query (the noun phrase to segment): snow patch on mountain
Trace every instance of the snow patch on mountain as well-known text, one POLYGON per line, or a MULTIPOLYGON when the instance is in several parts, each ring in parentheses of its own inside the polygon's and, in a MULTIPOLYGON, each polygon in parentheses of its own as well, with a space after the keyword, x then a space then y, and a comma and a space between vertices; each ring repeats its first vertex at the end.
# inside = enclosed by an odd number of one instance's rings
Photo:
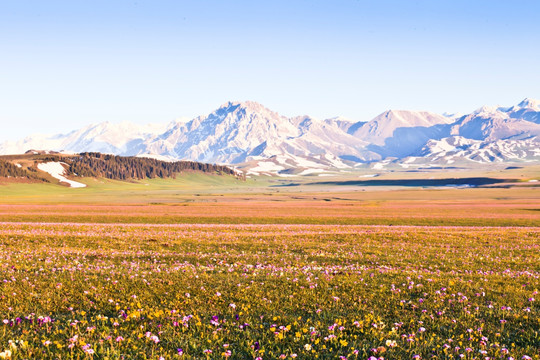
POLYGON ((486 141, 469 139, 458 136, 454 136, 438 140, 430 140, 423 149, 420 158, 422 162, 431 162, 451 164, 459 161, 482 163, 513 161, 529 161, 531 160, 540 161, 540 140, 535 137, 522 140, 508 140, 486 141))

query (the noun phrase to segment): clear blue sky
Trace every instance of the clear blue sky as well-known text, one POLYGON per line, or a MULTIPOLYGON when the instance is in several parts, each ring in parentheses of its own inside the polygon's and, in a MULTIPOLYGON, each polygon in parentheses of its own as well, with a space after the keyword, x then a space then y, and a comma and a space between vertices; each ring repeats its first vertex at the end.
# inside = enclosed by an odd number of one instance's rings
POLYGON ((368 120, 389 108, 451 112, 468 112, 483 105, 512 105, 526 97, 540 98, 540 1, 429 0, 369 1, 327 0, 246 1, 74 0, 57 1, 0 0, 0 104, 1 140, 18 138, 31 133, 59 133, 100 121, 169 122, 176 118, 207 114, 228 100, 255 100, 286 116, 306 114, 321 118, 340 115, 357 120, 368 120))

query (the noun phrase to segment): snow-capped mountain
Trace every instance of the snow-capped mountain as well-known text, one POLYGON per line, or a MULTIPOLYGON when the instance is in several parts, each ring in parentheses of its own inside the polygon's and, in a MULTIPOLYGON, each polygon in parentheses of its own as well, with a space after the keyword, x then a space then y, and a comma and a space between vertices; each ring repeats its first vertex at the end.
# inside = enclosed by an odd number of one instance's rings
POLYGON ((8 141, 0 144, 0 154, 19 154, 31 149, 39 149, 72 152, 95 152, 110 153, 120 155, 135 155, 144 152, 145 149, 144 142, 162 133, 166 129, 166 125, 158 124, 139 125, 128 122, 124 122, 116 124, 108 122, 93 124, 64 135, 61 134, 52 136, 39 134, 30 136, 15 142, 8 141))
MULTIPOLYGON (((515 116, 518 111, 503 111, 506 109, 500 108, 482 107, 471 114, 462 117, 452 126, 451 135, 457 135, 472 139, 486 141, 493 141, 513 138, 513 139, 530 137, 540 135, 540 124, 515 116)), ((535 113, 537 117, 540 112, 535 112, 531 112, 532 108, 522 108, 518 110, 529 115, 535 113)), ((534 119, 534 116, 529 117, 534 119)))
POLYGON ((363 123, 353 132, 349 130, 349 133, 374 145, 384 146, 388 139, 397 136, 396 131, 403 129, 412 130, 416 132, 431 128, 437 125, 447 125, 452 123, 452 119, 444 116, 428 112, 408 111, 402 111, 390 110, 379 115, 367 123, 363 123))
POLYGON ((368 161, 374 155, 364 149, 367 144, 348 134, 337 126, 306 116, 287 118, 276 113, 255 102, 229 102, 207 116, 196 118, 187 123, 179 123, 171 127, 163 134, 147 143, 148 152, 162 154, 182 159, 230 164, 251 163, 255 164, 259 161, 272 158, 277 163, 274 168, 283 170, 294 167, 302 167, 306 161, 315 161, 311 157, 329 153, 333 156, 333 160, 328 159, 316 161, 316 163, 324 163, 324 167, 335 166, 348 167, 338 158, 347 156, 368 161))
POLYGON ((393 163, 411 166, 433 162, 449 164, 457 162, 526 161, 540 160, 540 100, 525 99, 517 105, 509 107, 483 107, 467 115, 442 115, 419 111, 389 110, 366 122, 356 122, 340 117, 321 120, 309 116, 285 117, 254 102, 228 102, 210 114, 187 121, 175 121, 169 124, 137 125, 126 122, 118 124, 106 123, 91 125, 64 135, 34 135, 19 141, 0 144, 0 154, 22 153, 31 149, 77 152, 94 151, 117 154, 159 157, 235 165, 255 173, 307 174, 320 172, 330 169, 355 167, 366 162, 377 168, 393 163))
POLYGON ((430 139, 440 138, 448 132, 449 125, 453 122, 452 118, 428 112, 390 110, 383 113, 366 123, 358 123, 350 127, 348 131, 352 135, 369 143, 368 149, 381 155, 382 158, 393 157, 401 158, 417 151, 430 139))

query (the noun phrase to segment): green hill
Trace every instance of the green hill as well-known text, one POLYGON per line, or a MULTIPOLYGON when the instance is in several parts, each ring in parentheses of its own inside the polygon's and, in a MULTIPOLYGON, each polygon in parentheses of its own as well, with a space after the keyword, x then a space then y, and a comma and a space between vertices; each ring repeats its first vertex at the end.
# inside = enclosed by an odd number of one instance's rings
POLYGON ((226 175, 243 178, 243 176, 227 166, 188 161, 169 162, 148 158, 128 157, 97 153, 97 152, 68 155, 56 153, 42 153, 30 152, 26 154, 0 156, 0 178, 9 179, 13 181, 50 182, 54 183, 58 182, 49 174, 39 169, 38 165, 42 163, 57 162, 62 164, 65 170, 64 176, 72 178, 101 178, 124 181, 162 178, 160 179, 176 178, 177 174, 188 172, 195 172, 209 174, 226 175))

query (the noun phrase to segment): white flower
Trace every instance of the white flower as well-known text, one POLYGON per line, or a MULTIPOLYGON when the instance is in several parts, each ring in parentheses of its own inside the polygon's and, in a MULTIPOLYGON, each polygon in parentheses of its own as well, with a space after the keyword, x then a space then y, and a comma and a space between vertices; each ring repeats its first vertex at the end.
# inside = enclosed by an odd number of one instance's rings
POLYGON ((395 340, 386 340, 386 346, 391 347, 392 347, 392 348, 397 346, 397 344, 395 340))
POLYGON ((4 350, 6 351, 0 352, 0 358, 3 359, 10 359, 12 354, 13 353, 9 350, 4 350))

